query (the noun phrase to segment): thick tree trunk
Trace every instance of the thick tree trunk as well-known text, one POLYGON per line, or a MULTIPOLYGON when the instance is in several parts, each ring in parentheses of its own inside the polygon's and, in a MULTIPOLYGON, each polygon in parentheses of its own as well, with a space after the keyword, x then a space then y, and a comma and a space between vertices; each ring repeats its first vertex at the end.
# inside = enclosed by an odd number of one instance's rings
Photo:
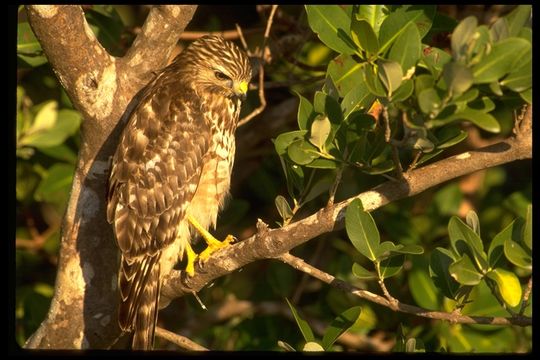
POLYGON ((196 6, 157 6, 151 10, 141 32, 126 55, 121 58, 113 57, 100 45, 89 26, 80 6, 26 6, 30 24, 62 85, 84 118, 81 131, 81 147, 70 199, 63 222, 59 263, 53 300, 45 321, 26 343, 26 348, 109 348, 121 334, 116 319, 118 253, 111 228, 106 219, 106 205, 105 192, 109 157, 113 154, 123 122, 119 121, 137 92, 152 78, 152 72, 164 66, 185 27, 193 16, 196 6))

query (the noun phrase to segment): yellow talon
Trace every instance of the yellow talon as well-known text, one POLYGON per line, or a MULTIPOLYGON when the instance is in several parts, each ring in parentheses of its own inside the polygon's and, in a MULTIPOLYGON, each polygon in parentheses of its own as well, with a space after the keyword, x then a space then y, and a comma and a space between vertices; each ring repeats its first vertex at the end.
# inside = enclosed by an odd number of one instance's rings
MULTIPOLYGON (((208 245, 206 249, 200 254, 199 254, 198 258, 202 263, 208 260, 213 252, 217 251, 217 250, 227 246, 232 243, 237 239, 233 236, 229 235, 222 241, 218 240, 205 229, 189 214, 187 217, 188 222, 200 233, 202 237, 208 245)), ((190 264, 189 260, 190 258, 188 253, 188 267, 190 264)), ((192 262, 191 264, 191 268, 194 268, 192 262)), ((192 253, 194 254, 193 250, 190 248, 192 253)), ((189 274, 187 267, 186 270, 189 274)))
POLYGON ((185 271, 189 277, 193 277, 195 272, 194 266, 197 255, 193 250, 189 242, 186 246, 185 253, 187 257, 187 263, 185 271))

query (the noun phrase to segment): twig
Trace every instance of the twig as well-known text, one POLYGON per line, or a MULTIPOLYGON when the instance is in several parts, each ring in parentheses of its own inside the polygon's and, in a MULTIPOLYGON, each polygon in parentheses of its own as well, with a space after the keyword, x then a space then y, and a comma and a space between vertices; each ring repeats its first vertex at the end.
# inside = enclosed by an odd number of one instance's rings
POLYGON ((181 348, 194 351, 208 351, 210 350, 202 346, 183 336, 174 333, 159 327, 155 327, 155 333, 157 336, 177 345, 181 348))
POLYGON ((383 106, 382 113, 385 126, 385 141, 391 146, 392 152, 392 159, 394 163, 397 176, 398 179, 403 179, 403 169, 399 159, 399 155, 397 147, 391 140, 391 130, 389 120, 388 110, 386 106, 383 106))
MULTIPOLYGON (((248 123, 252 119, 256 116, 260 114, 266 107, 266 102, 264 90, 264 65, 267 59, 267 54, 266 50, 267 42, 270 32, 271 27, 273 22, 274 15, 277 9, 278 5, 273 5, 270 15, 268 19, 266 29, 264 35, 262 47, 260 51, 259 58, 259 95, 260 105, 249 114, 238 122, 238 128, 248 123)), ((242 43, 245 44, 245 38, 242 43)), ((243 36, 240 37, 243 39, 243 36)))
MULTIPOLYGON (((233 40, 240 39, 240 34, 237 27, 237 29, 232 30, 218 31, 214 32, 194 31, 187 31, 183 32, 180 36, 180 40, 195 40, 206 35, 218 35, 222 37, 227 40, 233 40)), ((243 30, 245 34, 251 34, 261 32, 265 29, 262 28, 254 28, 250 29, 243 30)))
POLYGON ((532 275, 529 279, 527 287, 523 295, 522 301, 522 305, 520 311, 519 310, 519 315, 523 315, 523 314, 527 307, 529 302, 529 298, 532 288, 532 275))
POLYGON ((388 299, 365 290, 359 289, 341 280, 306 263, 301 259, 288 253, 278 257, 278 259, 291 266, 339 289, 363 299, 370 301, 397 311, 431 319, 445 320, 453 323, 468 324, 510 325, 528 326, 532 324, 532 319, 524 316, 519 316, 507 318, 503 317, 472 316, 460 315, 457 313, 450 313, 426 310, 415 306, 402 303, 396 299, 395 308, 388 299))

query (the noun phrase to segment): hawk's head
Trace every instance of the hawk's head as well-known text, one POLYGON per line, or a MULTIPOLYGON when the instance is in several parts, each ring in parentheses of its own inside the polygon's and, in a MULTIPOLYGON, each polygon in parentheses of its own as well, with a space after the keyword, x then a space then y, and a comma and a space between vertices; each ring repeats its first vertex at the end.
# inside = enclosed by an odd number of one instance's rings
POLYGON ((246 53, 240 49, 234 43, 225 40, 219 36, 209 35, 211 36, 205 36, 193 42, 180 54, 178 59, 184 67, 184 71, 190 74, 193 88, 200 94, 205 93, 219 94, 225 97, 236 97, 245 98, 251 76, 251 67, 249 59, 246 53))

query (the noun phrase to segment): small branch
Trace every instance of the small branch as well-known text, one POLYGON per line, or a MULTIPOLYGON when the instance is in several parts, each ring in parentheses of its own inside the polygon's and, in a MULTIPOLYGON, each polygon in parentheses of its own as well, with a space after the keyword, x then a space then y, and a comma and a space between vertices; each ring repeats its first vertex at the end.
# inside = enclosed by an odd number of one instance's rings
POLYGON ((449 321, 453 323, 472 324, 509 325, 528 326, 532 325, 532 319, 528 317, 518 316, 509 318, 499 317, 471 316, 461 315, 457 313, 450 313, 426 310, 415 306, 402 303, 395 299, 395 304, 383 297, 372 293, 368 291, 359 289, 345 282, 306 263, 301 259, 292 255, 287 253, 278 257, 278 259, 300 271, 304 272, 326 283, 346 292, 361 298, 392 309, 392 310, 427 318, 449 321))
MULTIPOLYGON (((195 40, 206 35, 218 35, 222 37, 227 40, 235 40, 240 39, 240 32, 236 29, 232 30, 218 31, 214 32, 194 31, 187 31, 183 32, 180 36, 180 40, 188 40, 190 41, 195 40)), ((246 34, 251 34, 258 33, 264 31, 264 28, 255 28, 253 29, 249 29, 242 31, 246 34)))
POLYGON ((194 342, 186 337, 179 335, 159 327, 155 327, 155 333, 157 336, 177 345, 181 348, 188 350, 197 351, 208 351, 210 350, 194 342))
MULTIPOLYGON (((399 159, 399 153, 396 145, 391 140, 391 129, 389 119, 388 110, 386 106, 383 106, 382 113, 385 126, 385 141, 391 146, 392 152, 392 159, 394 163, 397 176, 398 179, 403 179, 403 169, 399 159)), ((405 117, 405 112, 404 115, 405 117)))
MULTIPOLYGON (((264 64, 269 62, 269 52, 267 52, 267 42, 269 37, 270 31, 273 21, 274 16, 277 9, 278 5, 272 5, 272 9, 269 17, 267 23, 262 45, 259 56, 259 95, 260 105, 249 114, 238 122, 238 128, 248 123, 252 119, 256 116, 260 114, 266 107, 266 102, 264 90, 264 64)), ((245 44, 245 39, 241 36, 242 41, 245 47, 248 47, 245 44)), ((238 25, 236 29, 239 29, 238 25)))
POLYGON ((519 315, 523 315, 523 314, 527 307, 529 302, 529 297, 531 293, 532 289, 532 275, 529 279, 526 290, 524 292, 522 300, 522 304, 521 308, 519 312, 519 315))
POLYGON ((150 70, 160 69, 166 65, 174 48, 181 34, 192 18, 196 10, 197 6, 193 5, 160 5, 152 7, 139 33, 130 48, 125 55, 120 61, 127 66, 126 71, 133 74, 145 83, 149 81, 150 70), (161 26, 166 23, 169 26, 161 26))

